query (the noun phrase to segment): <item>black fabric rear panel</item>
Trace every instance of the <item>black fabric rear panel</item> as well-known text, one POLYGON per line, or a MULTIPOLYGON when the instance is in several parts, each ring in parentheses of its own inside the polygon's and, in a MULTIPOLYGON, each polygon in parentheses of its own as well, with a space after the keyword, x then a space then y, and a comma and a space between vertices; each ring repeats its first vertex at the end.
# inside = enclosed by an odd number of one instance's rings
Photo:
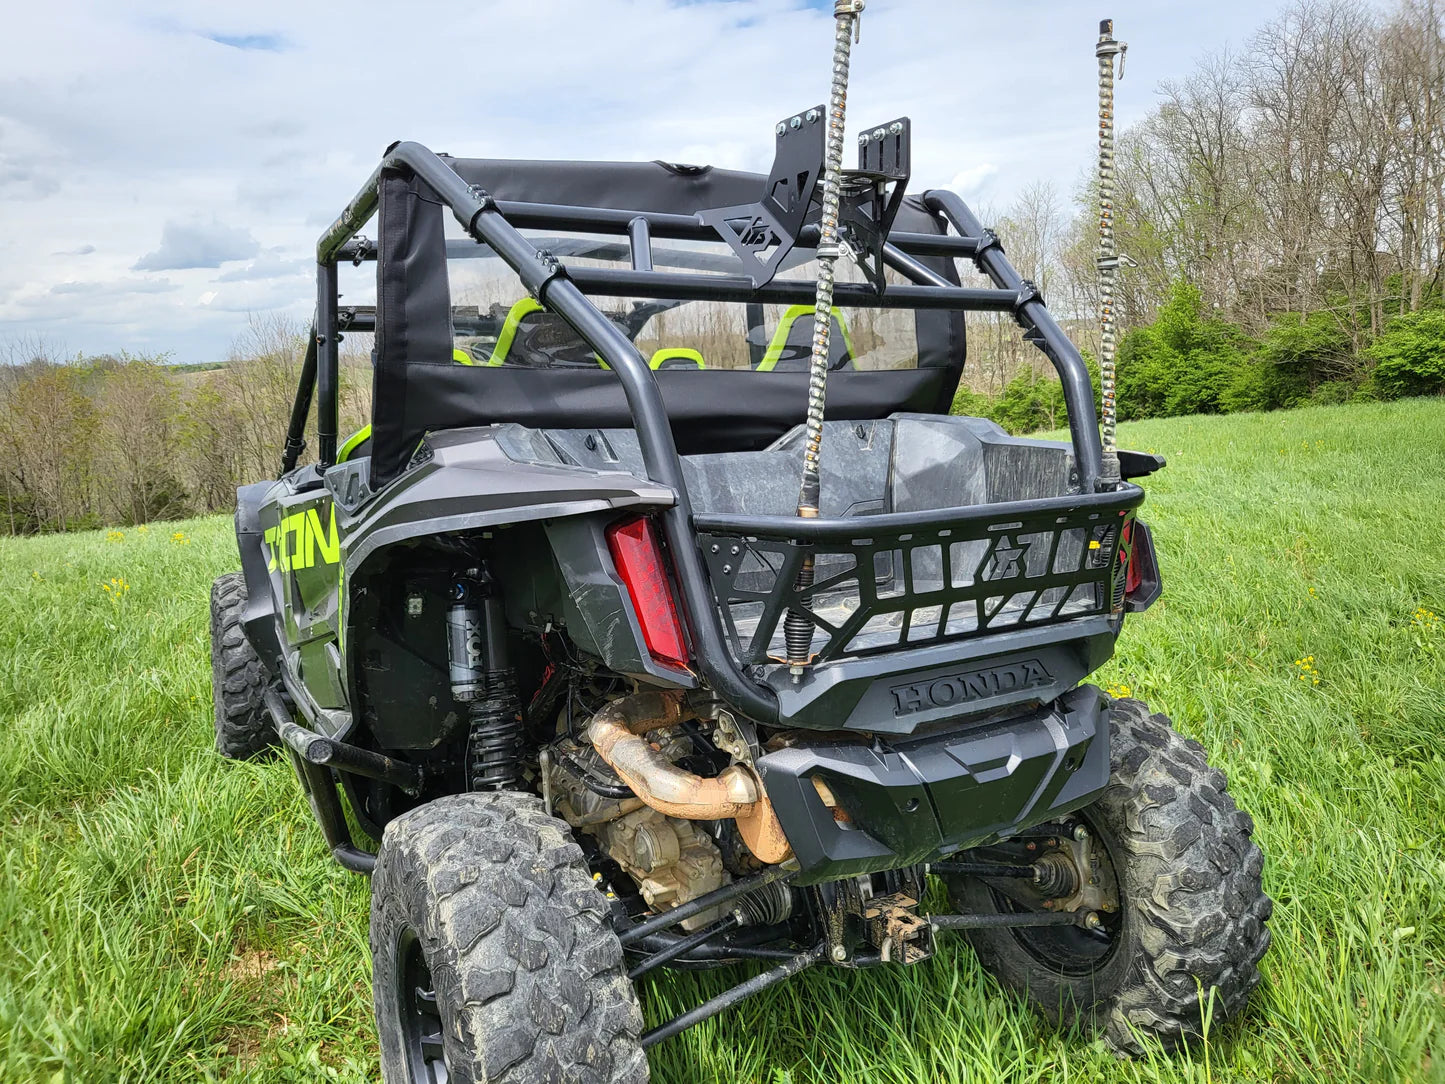
MULTIPOLYGON (((619 379, 604 370, 537 370, 458 366, 425 366, 425 395, 408 399, 405 429, 412 433, 512 421, 533 428, 631 428, 633 423, 619 379)), ((655 372, 681 454, 762 448, 804 420, 808 379, 807 372, 756 373, 744 370, 658 370, 655 372)), ((946 411, 953 393, 943 370, 857 371, 844 369, 829 375, 826 417, 832 420, 880 419, 894 412, 938 413, 946 411)))
POLYGON ((406 417, 428 411, 431 398, 424 383, 413 378, 420 362, 451 362, 453 343, 450 297, 444 247, 443 206, 429 187, 406 172, 383 171, 380 183, 378 217, 379 252, 385 255, 377 260, 377 322, 373 358, 373 428, 371 482, 374 487, 402 472, 419 436, 406 425, 406 417))

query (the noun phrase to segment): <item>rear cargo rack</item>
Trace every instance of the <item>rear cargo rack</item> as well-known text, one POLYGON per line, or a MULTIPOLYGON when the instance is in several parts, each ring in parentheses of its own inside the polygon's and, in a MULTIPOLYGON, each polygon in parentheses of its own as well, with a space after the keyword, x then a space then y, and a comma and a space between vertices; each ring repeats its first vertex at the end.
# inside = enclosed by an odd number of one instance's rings
POLYGON ((958 508, 804 521, 794 517, 699 513, 693 517, 716 605, 735 659, 744 666, 783 661, 781 621, 790 610, 802 615, 815 627, 813 661, 820 662, 973 637, 1012 628, 1113 612, 1122 598, 1123 566, 1118 557, 1122 527, 1144 498, 1140 487, 1127 485, 1116 491, 958 508), (811 553, 818 579, 806 593, 797 588, 797 570, 811 553))

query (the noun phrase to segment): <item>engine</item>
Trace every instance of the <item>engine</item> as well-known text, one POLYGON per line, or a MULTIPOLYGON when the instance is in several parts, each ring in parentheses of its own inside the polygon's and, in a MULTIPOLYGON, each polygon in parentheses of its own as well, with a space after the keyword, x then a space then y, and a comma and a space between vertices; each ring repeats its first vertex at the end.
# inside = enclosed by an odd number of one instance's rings
MULTIPOLYGON (((601 851, 632 877, 650 907, 661 912, 717 889, 729 879, 719 848, 700 822, 663 814, 634 796, 618 796, 627 790, 593 748, 583 748, 569 738, 553 746, 549 781, 555 812, 575 828, 595 838, 601 851)), ((673 737, 661 734, 668 755, 680 758, 685 751, 673 737)), ((682 924, 692 930, 711 921, 717 916, 706 912, 682 924)))

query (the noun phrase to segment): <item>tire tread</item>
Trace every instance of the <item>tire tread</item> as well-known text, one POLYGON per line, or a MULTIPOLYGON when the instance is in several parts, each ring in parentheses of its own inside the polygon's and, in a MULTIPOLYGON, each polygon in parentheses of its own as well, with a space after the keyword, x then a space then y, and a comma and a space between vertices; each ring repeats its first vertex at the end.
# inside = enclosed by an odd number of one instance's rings
MULTIPOLYGON (((372 945, 374 959, 382 959, 399 920, 417 922, 447 1026, 447 1057, 452 1080, 464 1084, 529 1084, 534 1081, 575 1081, 587 1084, 635 1084, 648 1078, 640 1042, 643 1020, 633 987, 625 975, 622 948, 610 926, 605 900, 588 874, 585 859, 566 824, 546 815, 537 797, 500 792, 446 796, 402 815, 388 825, 373 878, 372 945)), ((378 1018, 385 1011, 378 985, 378 1018)))
POLYGON ((268 753, 278 740, 263 701, 264 691, 274 681, 246 634, 242 623, 248 596, 243 573, 238 571, 221 575, 213 582, 210 600, 215 743, 218 753, 230 759, 254 759, 268 753))

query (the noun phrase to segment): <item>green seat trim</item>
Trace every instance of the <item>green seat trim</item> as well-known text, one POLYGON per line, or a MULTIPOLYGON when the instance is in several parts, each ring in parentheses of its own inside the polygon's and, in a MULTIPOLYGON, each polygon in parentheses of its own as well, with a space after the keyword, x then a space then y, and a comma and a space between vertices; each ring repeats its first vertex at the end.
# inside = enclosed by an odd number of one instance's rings
POLYGON ((338 464, 347 462, 356 449, 371 438, 372 432, 372 424, 367 424, 347 438, 338 450, 336 460, 338 464))
MULTIPOLYGON (((786 310, 771 341, 755 372, 773 371, 787 345, 795 322, 802 317, 812 318, 816 310, 814 305, 794 305, 786 310)), ((850 334, 845 320, 838 307, 833 307, 831 311, 838 324, 843 336, 846 349, 850 357, 856 359, 850 334)), ((856 360, 853 363, 856 368, 856 360)))
POLYGON ((661 348, 654 352, 649 363, 651 369, 658 370, 666 361, 681 359, 692 361, 698 369, 705 369, 706 365, 703 357, 697 350, 689 348, 673 347, 671 348, 661 348))
POLYGON ((492 367, 504 365, 521 323, 528 316, 544 310, 544 306, 535 299, 529 297, 520 299, 512 305, 506 316, 491 357, 485 364, 492 367))
POLYGON ((477 364, 472 357, 467 351, 459 347, 454 347, 452 359, 455 363, 471 366, 477 364))

